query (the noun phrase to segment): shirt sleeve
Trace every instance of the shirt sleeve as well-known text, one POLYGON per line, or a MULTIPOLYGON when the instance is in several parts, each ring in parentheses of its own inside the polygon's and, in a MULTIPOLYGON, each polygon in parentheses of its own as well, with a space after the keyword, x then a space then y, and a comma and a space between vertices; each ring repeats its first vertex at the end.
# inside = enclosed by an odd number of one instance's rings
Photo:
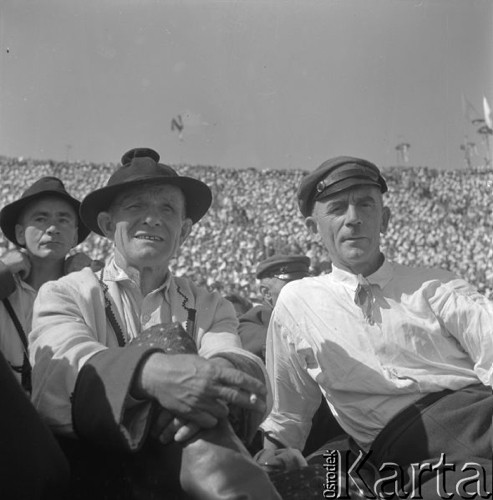
POLYGON ((281 302, 282 294, 276 306, 268 328, 266 348, 266 362, 268 375, 272 385, 273 399, 273 410, 261 426, 267 435, 285 446, 296 448, 302 450, 310 430, 312 419, 320 403, 321 392, 319 386, 309 375, 303 358, 297 351, 297 346, 292 332, 287 324, 290 315, 286 306, 281 302))
POLYGON ((199 332, 197 343, 200 355, 206 358, 221 357, 228 359, 228 355, 243 358, 246 365, 254 364, 257 369, 255 370, 258 378, 263 380, 267 387, 266 410, 264 417, 269 413, 272 407, 272 396, 264 363, 259 357, 243 348, 238 332, 238 320, 233 305, 217 293, 211 293, 205 290, 200 290, 197 297, 197 307, 199 319, 199 332))
POLYGON ((430 301, 435 313, 447 331, 458 341, 461 346, 470 356, 474 364, 474 370, 481 382, 486 385, 493 387, 493 303, 480 293, 471 285, 461 279, 455 278, 440 284, 430 301))

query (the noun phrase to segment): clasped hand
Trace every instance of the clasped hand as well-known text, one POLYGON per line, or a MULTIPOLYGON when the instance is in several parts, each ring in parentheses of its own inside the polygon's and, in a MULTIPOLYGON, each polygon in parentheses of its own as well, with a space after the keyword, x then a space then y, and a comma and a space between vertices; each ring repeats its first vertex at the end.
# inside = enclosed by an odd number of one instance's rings
POLYGON ((160 413, 154 425, 153 434, 165 443, 173 432, 175 441, 184 441, 191 438, 200 429, 213 427, 221 420, 228 416, 228 405, 233 404, 246 409, 263 413, 266 409, 265 400, 267 391, 264 384, 255 378, 229 366, 228 362, 219 358, 208 360, 192 354, 178 354, 168 355, 161 353, 154 353, 147 359, 136 382, 135 397, 149 397, 157 401, 163 409, 160 413), (253 393, 257 398, 252 398, 253 393))

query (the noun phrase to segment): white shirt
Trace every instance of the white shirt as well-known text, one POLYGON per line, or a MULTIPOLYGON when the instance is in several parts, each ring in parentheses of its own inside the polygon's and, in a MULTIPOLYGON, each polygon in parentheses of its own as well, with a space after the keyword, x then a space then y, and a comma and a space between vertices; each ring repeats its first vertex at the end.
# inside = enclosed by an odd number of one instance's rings
POLYGON ((493 385, 493 304, 467 283, 446 271, 407 267, 385 261, 381 268, 367 279, 373 292, 372 321, 365 319, 362 308, 355 303, 355 294, 358 284, 358 277, 335 267, 331 274, 294 281, 283 287, 268 329, 266 360, 268 373, 273 386, 274 408, 262 427, 282 443, 302 449, 310 429, 311 419, 319 404, 321 390, 341 426, 364 448, 368 448, 378 433, 395 414, 426 394, 447 388, 458 389, 474 383, 493 385))

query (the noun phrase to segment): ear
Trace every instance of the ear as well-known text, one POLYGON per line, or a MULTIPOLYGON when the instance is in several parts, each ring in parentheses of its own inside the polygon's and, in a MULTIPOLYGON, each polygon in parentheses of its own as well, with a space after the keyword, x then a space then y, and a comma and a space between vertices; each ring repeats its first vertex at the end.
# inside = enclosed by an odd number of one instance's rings
POLYGON ((25 246, 26 242, 25 235, 25 231, 24 227, 20 224, 16 224, 15 227, 15 236, 17 241, 20 245, 25 246))
POLYGON ((380 229, 381 234, 385 234, 387 230, 391 215, 391 211, 389 207, 385 206, 383 207, 382 216, 382 221, 380 229))
POLYGON ((114 238, 115 226, 114 228, 113 220, 110 213, 103 211, 98 214, 97 220, 99 227, 103 233, 108 239, 113 240, 114 238))
POLYGON ((259 288, 261 294, 263 298, 266 302, 270 304, 272 300, 272 297, 268 286, 261 284, 259 288))
POLYGON ((180 245, 185 241, 190 234, 193 226, 192 220, 186 217, 183 221, 180 234, 180 245))
POLYGON ((316 219, 312 216, 310 216, 305 219, 305 225, 312 234, 318 234, 318 225, 316 219))

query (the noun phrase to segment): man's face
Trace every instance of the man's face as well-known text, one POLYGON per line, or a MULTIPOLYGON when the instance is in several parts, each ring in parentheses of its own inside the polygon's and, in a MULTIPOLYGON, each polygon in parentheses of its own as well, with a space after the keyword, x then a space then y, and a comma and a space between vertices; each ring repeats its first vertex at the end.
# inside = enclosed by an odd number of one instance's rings
POLYGON ((76 212, 70 203, 56 196, 47 196, 34 201, 25 208, 16 225, 16 237, 18 242, 25 246, 30 256, 47 259, 63 260, 68 252, 77 242, 77 236, 78 220, 76 212))
POLYGON ((335 265, 356 274, 362 273, 365 277, 377 270, 380 264, 380 234, 386 231, 390 215, 389 209, 383 206, 381 191, 376 186, 358 186, 325 198, 315 203, 313 214, 306 219, 306 225, 312 232, 320 234, 322 241, 335 265))
POLYGON ((124 259, 125 263, 138 269, 168 266, 169 262, 190 232, 192 224, 190 219, 185 218, 185 203, 183 194, 179 188, 169 185, 145 185, 128 190, 117 197, 109 211, 100 213, 98 217, 99 225, 106 236, 114 241, 117 254, 124 259))

